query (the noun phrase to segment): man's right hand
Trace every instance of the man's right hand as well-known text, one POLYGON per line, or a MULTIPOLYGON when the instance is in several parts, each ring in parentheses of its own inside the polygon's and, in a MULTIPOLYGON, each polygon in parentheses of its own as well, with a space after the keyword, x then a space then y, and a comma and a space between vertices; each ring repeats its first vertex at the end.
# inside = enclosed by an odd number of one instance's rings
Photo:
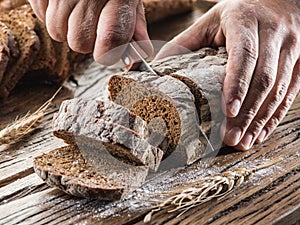
POLYGON ((69 0, 65 1, 59 0, 28 0, 37 16, 44 22, 51 37, 55 40, 60 42, 67 41, 71 49, 80 53, 93 53, 94 59, 101 64, 110 65, 118 61, 126 49, 121 48, 115 53, 105 57, 105 54, 111 50, 127 43, 134 38, 135 41, 143 41, 143 48, 146 53, 151 55, 153 48, 148 36, 146 23, 142 0, 69 0))

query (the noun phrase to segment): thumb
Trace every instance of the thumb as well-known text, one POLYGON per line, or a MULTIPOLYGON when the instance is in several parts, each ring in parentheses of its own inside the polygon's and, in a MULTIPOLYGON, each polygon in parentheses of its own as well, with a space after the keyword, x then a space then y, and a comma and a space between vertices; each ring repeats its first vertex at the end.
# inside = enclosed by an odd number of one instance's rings
POLYGON ((156 56, 154 60, 158 60, 169 56, 183 54, 192 51, 200 49, 201 47, 205 47, 213 45, 221 45, 225 43, 225 38, 221 31, 220 26, 220 17, 218 7, 214 7, 196 21, 196 22, 183 32, 178 35, 165 45, 163 47, 156 56))

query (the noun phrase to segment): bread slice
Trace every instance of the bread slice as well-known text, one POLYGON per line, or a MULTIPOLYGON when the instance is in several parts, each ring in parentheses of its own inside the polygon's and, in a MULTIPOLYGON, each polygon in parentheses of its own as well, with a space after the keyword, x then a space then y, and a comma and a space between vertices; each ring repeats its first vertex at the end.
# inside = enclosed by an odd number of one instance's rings
POLYGON ((187 86, 182 82, 170 76, 159 77, 148 73, 130 72, 121 76, 117 75, 111 77, 108 84, 111 98, 116 103, 124 106, 149 123, 154 119, 160 122, 155 127, 165 127, 166 129, 164 133, 165 138, 159 146, 164 152, 166 157, 172 153, 177 148, 183 148, 186 154, 188 164, 193 162, 203 155, 206 146, 201 141, 199 133, 199 122, 197 113, 194 102, 195 101, 194 97, 187 86))
POLYGON ((34 160, 34 171, 49 185, 58 188, 67 193, 75 196, 94 199, 113 201, 118 200, 123 198, 142 185, 144 182, 148 173, 148 168, 144 166, 132 166, 120 162, 105 152, 99 152, 97 160, 103 170, 96 171, 93 167, 89 166, 76 146, 70 145, 56 149, 38 156, 34 160))
POLYGON ((134 115, 122 106, 106 101, 87 100, 76 99, 64 101, 61 106, 59 111, 53 119, 53 125, 54 135, 65 140, 69 144, 78 145, 84 151, 87 147, 96 151, 83 152, 85 157, 93 159, 97 153, 97 149, 103 149, 122 161, 129 164, 141 166, 146 165, 155 170, 159 167, 163 154, 161 150, 149 144, 146 139, 149 135, 149 131, 146 123, 140 118, 134 115), (95 152, 95 155, 90 154, 95 152))
POLYGON ((10 56, 11 58, 15 58, 19 56, 19 51, 15 37, 9 28, 4 23, 0 21, 1 36, 1 40, 6 44, 9 49, 10 56))
POLYGON ((51 38, 47 31, 46 27, 45 26, 42 22, 37 19, 36 20, 36 32, 40 40, 40 45, 41 47, 39 52, 35 60, 32 64, 29 69, 29 73, 30 72, 41 70, 44 70, 46 73, 54 70, 54 68, 57 58, 56 60, 56 55, 52 39, 51 38))
POLYGON ((53 44, 54 46, 55 52, 57 59, 53 70, 52 73, 50 72, 51 77, 53 77, 53 79, 51 81, 55 83, 60 83, 66 80, 70 75, 70 66, 71 68, 70 61, 70 51, 71 51, 67 43, 65 42, 57 42, 53 40, 53 44))
POLYGON ((6 98, 31 65, 39 51, 40 47, 40 41, 34 29, 36 28, 36 21, 33 14, 28 7, 22 10, 20 9, 13 10, 8 13, 1 14, 0 19, 10 29, 12 33, 15 37, 20 53, 19 57, 8 67, 4 75, 2 82, 0 86, 0 98, 6 98), (23 20, 19 19, 23 17, 23 20))
POLYGON ((9 30, 6 25, 0 22, 0 41, 1 39, 0 46, 0 84, 6 70, 8 63, 11 57, 11 52, 10 47, 13 48, 12 43, 13 45, 13 38, 9 30))
POLYGON ((17 41, 20 51, 20 55, 14 64, 8 67, 4 75, 2 82, 0 86, 0 98, 7 98, 10 92, 16 85, 25 73, 35 58, 39 50, 40 44, 39 39, 35 32, 30 29, 25 23, 12 20, 8 21, 3 21, 12 31, 17 41))

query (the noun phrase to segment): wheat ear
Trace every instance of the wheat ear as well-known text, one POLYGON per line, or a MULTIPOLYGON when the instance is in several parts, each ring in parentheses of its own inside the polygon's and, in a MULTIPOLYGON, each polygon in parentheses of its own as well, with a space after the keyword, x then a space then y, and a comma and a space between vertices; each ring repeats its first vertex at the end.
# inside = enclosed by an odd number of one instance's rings
POLYGON ((153 214, 161 210, 170 208, 168 212, 182 211, 178 216, 180 216, 190 209, 206 202, 212 199, 217 198, 223 197, 228 194, 243 183, 248 180, 252 177, 253 173, 276 164, 283 160, 280 158, 273 160, 266 164, 257 167, 253 169, 249 170, 242 168, 237 168, 232 171, 228 171, 218 174, 208 176, 204 177, 197 181, 188 184, 178 188, 172 191, 167 193, 162 193, 170 196, 153 209, 145 216, 144 221, 145 223, 150 222, 153 214))
POLYGON ((30 114, 29 112, 24 116, 20 118, 18 118, 13 122, 9 124, 3 129, 0 132, 0 145, 7 144, 12 144, 17 142, 25 136, 29 134, 36 129, 41 122, 41 120, 44 116, 46 113, 46 111, 54 99, 61 89, 63 87, 60 87, 48 101, 47 101, 34 112, 35 113, 30 114))

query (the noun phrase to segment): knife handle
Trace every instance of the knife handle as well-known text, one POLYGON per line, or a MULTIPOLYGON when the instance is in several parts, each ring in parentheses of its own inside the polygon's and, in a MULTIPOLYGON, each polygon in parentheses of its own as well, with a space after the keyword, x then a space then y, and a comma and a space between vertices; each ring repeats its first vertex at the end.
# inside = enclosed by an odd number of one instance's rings
POLYGON ((132 39, 130 43, 128 45, 122 57, 122 60, 125 65, 126 70, 130 71, 139 69, 142 63, 141 57, 144 59, 148 58, 149 56, 136 41, 132 39), (139 55, 135 52, 137 51, 140 55, 139 55), (133 49, 134 46, 135 49, 133 49), (133 44, 133 47, 132 46, 133 44))

